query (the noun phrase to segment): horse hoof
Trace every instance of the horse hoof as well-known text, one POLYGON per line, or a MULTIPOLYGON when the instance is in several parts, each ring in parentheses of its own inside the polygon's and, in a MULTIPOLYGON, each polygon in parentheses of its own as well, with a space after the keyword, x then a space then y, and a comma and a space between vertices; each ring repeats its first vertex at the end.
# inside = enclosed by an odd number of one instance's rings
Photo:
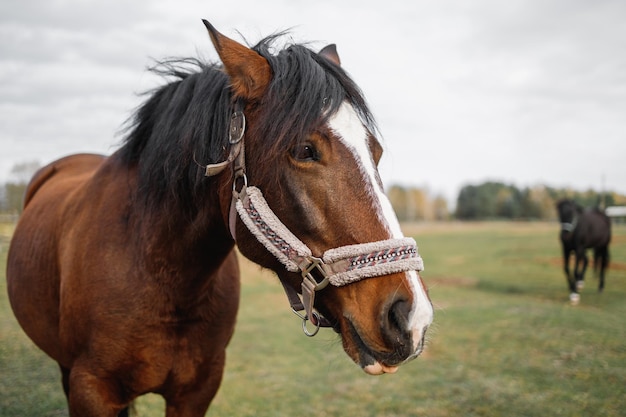
POLYGON ((569 297, 570 299, 570 304, 573 305, 578 305, 580 301, 580 295, 576 293, 571 293, 569 297))
POLYGON ((577 290, 582 290, 584 287, 584 281, 580 280, 579 279, 576 283, 577 290))

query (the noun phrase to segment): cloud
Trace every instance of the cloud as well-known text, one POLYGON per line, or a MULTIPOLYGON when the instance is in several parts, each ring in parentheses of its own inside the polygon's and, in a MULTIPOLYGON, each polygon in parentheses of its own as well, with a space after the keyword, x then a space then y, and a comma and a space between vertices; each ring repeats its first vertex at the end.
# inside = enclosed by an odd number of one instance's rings
POLYGON ((145 71, 152 58, 199 55, 217 59, 199 18, 208 18, 226 35, 240 39, 239 34, 252 43, 276 31, 293 28, 285 41, 308 42, 315 50, 330 42, 336 42, 345 67, 365 92, 384 135, 386 152, 381 172, 387 184, 426 185, 453 200, 462 184, 490 179, 510 181, 522 186, 541 182, 581 188, 598 185, 603 173, 609 187, 625 193, 626 120, 626 26, 622 21, 626 8, 624 1, 512 0, 504 3, 493 0, 461 1, 386 1, 383 6, 376 1, 314 2, 279 0, 266 1, 261 8, 253 0, 241 0, 237 8, 214 5, 199 0, 167 1, 123 1, 24 0, 0 5, 0 142, 4 151, 0 157, 0 181, 4 180, 12 165, 37 156, 44 162, 73 151, 111 152, 119 141, 115 134, 141 98, 135 95, 160 81, 145 71))

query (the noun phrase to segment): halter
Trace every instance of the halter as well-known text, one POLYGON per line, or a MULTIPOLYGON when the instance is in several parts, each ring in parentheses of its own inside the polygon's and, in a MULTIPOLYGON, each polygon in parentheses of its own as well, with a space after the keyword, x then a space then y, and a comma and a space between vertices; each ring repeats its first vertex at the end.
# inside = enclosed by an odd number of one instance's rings
POLYGON ((233 193, 229 216, 229 226, 232 237, 236 242, 235 229, 237 215, 260 243, 283 264, 288 272, 300 272, 303 278, 302 285, 302 300, 294 289, 281 281, 293 312, 301 318, 303 331, 307 336, 311 337, 318 333, 320 327, 332 327, 330 322, 314 310, 315 294, 329 284, 339 287, 368 278, 413 270, 420 271, 424 270, 422 258, 418 254, 415 240, 411 238, 391 239, 374 242, 344 246, 327 250, 321 257, 314 257, 309 247, 295 236, 280 220, 270 208, 260 189, 248 185, 245 171, 245 153, 243 140, 246 124, 241 104, 237 103, 236 108, 231 117, 229 132, 230 153, 227 159, 221 163, 206 165, 205 176, 214 176, 233 163, 233 193), (310 332, 307 326, 308 320, 316 327, 310 332))
POLYGON ((573 232, 577 225, 578 221, 578 217, 575 213, 571 222, 561 222, 561 230, 569 233, 573 232))

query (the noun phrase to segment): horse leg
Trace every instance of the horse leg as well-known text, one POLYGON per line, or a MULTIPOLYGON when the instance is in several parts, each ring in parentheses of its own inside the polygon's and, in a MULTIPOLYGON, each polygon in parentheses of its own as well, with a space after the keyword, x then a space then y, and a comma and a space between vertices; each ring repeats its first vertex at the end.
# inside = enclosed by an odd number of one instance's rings
POLYGON ((100 379, 87 370, 79 367, 74 367, 71 371, 69 377, 69 417, 109 417, 128 416, 127 404, 123 403, 120 397, 120 387, 112 380, 100 379))
POLYGON ((166 401, 166 417, 203 417, 206 413, 210 404, 217 392, 222 380, 225 361, 225 352, 211 362, 210 371, 206 372, 206 379, 198 384, 193 391, 182 392, 177 390, 175 393, 171 394, 164 393, 163 396, 166 401))
POLYGON ((584 276, 588 263, 588 258, 584 249, 576 251, 576 255, 575 276, 577 289, 582 289, 584 285, 584 276))
POLYGON ((578 291, 576 291, 575 283, 574 279, 571 274, 570 269, 569 262, 570 264, 570 255, 571 253, 569 249, 564 248, 563 252, 564 262, 564 270, 566 277, 567 282, 570 290, 570 292, 574 293, 578 291))
MULTIPOLYGON (((62 383, 65 395, 67 399, 69 405, 69 395, 70 389, 69 385, 70 370, 60 365, 59 365, 61 370, 62 376, 62 383)), ((117 417, 129 417, 129 407, 125 408, 119 412, 117 417)))
MULTIPOLYGON (((61 370, 62 376, 62 382, 65 395, 67 399, 69 406, 70 396, 70 369, 66 368, 59 364, 61 370)), ((130 417, 129 407, 125 407, 117 413, 117 417, 130 417)))
POLYGON ((67 400, 69 401, 69 390, 70 390, 69 386, 69 382, 70 370, 66 368, 61 365, 59 365, 62 375, 62 383, 64 392, 67 400))
POLYGON ((205 415, 213 398, 216 394, 220 384, 222 375, 220 374, 216 381, 205 389, 192 392, 181 393, 174 398, 166 399, 166 417, 201 417, 205 415))
MULTIPOLYGON (((569 296, 571 304, 575 305, 579 303, 580 297, 577 289, 575 280, 570 271, 570 260, 571 250, 564 245, 563 249, 564 265, 564 270, 566 278, 570 292, 570 296, 569 296)), ((575 267, 576 270, 576 264, 575 267)))
MULTIPOLYGON (((62 374, 62 381, 64 392, 68 401, 68 405, 69 403, 69 393, 70 389, 69 386, 69 382, 70 370, 60 365, 61 370, 62 374)), ((129 408, 127 407, 123 409, 118 413, 117 417, 129 417, 129 408)))
POLYGON ((599 282, 598 291, 601 292, 603 291, 605 282, 605 273, 609 263, 609 251, 608 246, 607 246, 596 249, 599 253, 599 259, 600 263, 599 268, 600 268, 599 275, 599 282))
MULTIPOLYGON (((69 384, 70 374, 70 370, 60 365, 59 365, 61 370, 62 376, 62 381, 64 392, 69 404, 70 382, 69 384)), ((122 410, 118 413, 117 417, 129 417, 129 411, 128 407, 122 410)))

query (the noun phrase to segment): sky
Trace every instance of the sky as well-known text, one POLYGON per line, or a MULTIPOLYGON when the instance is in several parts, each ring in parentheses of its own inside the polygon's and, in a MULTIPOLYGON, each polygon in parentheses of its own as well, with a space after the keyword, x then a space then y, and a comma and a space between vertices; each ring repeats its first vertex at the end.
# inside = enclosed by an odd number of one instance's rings
POLYGON ((11 180, 11 170, 17 164, 35 161, 44 164, 64 155, 80 152, 113 153, 122 141, 121 127, 144 98, 139 95, 162 81, 145 70, 158 58, 191 56, 217 60, 201 18, 207 19, 226 36, 253 44, 267 35, 289 28, 285 42, 307 43, 314 51, 335 42, 343 65, 364 92, 381 130, 385 153, 379 170, 386 186, 426 187, 432 195, 442 195, 453 204, 462 186, 498 180, 522 188, 543 184, 580 190, 606 188, 626 195, 626 2, 622 0, 388 0, 383 2, 370 0, 240 0, 236 2, 199 0, 4 0, 0 2, 0 183, 11 180))

